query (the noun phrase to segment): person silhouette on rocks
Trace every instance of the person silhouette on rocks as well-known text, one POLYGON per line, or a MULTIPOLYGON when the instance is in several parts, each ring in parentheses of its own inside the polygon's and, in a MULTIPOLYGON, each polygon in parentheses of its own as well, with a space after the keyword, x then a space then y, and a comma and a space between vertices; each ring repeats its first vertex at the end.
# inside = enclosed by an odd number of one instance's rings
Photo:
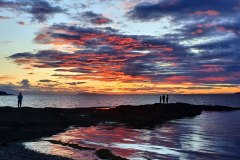
POLYGON ((169 96, 167 94, 166 98, 166 102, 168 105, 169 100, 169 96))
POLYGON ((165 102, 165 95, 163 95, 162 97, 163 105, 165 102))
POLYGON ((18 108, 21 108, 22 104, 22 100, 23 98, 21 91, 18 96, 18 108))

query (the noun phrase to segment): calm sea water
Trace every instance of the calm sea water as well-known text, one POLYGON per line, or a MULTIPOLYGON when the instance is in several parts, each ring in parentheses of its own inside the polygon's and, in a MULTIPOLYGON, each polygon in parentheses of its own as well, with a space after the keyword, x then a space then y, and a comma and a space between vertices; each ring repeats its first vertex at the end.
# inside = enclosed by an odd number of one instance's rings
POLYGON ((99 159, 95 156, 93 151, 86 151, 60 145, 52 144, 46 140, 55 140, 78 145, 97 148, 106 148, 111 149, 114 154, 133 160, 162 160, 160 159, 183 160, 193 159, 200 160, 240 160, 240 123, 239 119, 240 111, 233 111, 231 112, 206 112, 194 118, 182 119, 171 121, 161 126, 156 127, 152 130, 142 129, 135 129, 127 128, 124 126, 111 126, 104 124, 97 126, 90 127, 70 128, 65 132, 37 141, 24 143, 26 148, 47 154, 58 155, 71 158, 77 160, 92 160, 99 159))
MULTIPOLYGON (((24 95, 23 106, 33 107, 38 108, 50 107, 65 108, 91 107, 115 106, 122 105, 134 105, 151 104, 159 102, 159 95, 105 95, 83 96, 78 96, 74 95, 70 96, 58 95, 24 95)), ((181 102, 185 103, 198 104, 224 105, 231 106, 240 107, 240 94, 236 95, 170 95, 170 100, 169 98, 170 103, 181 102)), ((17 107, 17 98, 16 94, 15 96, 0 96, 0 106, 8 106, 17 107)))
MULTIPOLYGON (((141 160, 178 159, 182 160, 195 159, 204 160, 208 159, 227 160, 240 160, 240 111, 233 111, 231 112, 204 112, 200 115, 193 118, 175 120, 156 127, 151 130, 147 129, 134 129, 123 126, 114 126, 107 124, 101 124, 91 127, 81 127, 77 128, 73 127, 68 128, 65 132, 36 141, 28 142, 24 143, 25 147, 42 153, 62 156, 71 158, 77 160, 98 160, 93 151, 86 151, 61 145, 53 144, 46 140, 55 140, 67 143, 72 143, 83 146, 98 148, 108 148, 112 150, 114 154, 134 160, 141 160)), ((76 96, 35 95, 24 95, 23 106, 35 107, 39 108, 46 107, 72 108, 79 107, 113 106, 124 105, 133 105, 150 104, 159 102, 159 95, 116 95, 76 96)), ((240 107, 240 95, 170 95, 170 103, 181 102, 195 104, 202 104, 223 105, 240 107)), ((16 107, 16 96, 0 96, 0 106, 11 106, 16 107)))

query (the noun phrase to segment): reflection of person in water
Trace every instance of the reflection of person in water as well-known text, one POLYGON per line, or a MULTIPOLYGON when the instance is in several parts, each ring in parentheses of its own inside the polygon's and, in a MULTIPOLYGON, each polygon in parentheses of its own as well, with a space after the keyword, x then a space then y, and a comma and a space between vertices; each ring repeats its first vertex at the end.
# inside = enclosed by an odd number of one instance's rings
POLYGON ((22 101, 23 97, 21 93, 19 93, 18 98, 18 108, 21 108, 22 104, 22 101))

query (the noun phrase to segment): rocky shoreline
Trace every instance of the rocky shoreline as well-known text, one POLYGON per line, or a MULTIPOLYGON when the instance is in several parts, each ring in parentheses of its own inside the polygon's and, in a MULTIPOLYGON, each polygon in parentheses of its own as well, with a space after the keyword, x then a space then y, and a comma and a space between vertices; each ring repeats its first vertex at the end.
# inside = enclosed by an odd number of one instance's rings
MULTIPOLYGON (((169 104, 160 104, 156 103, 156 104, 136 106, 130 106, 130 105, 114 107, 78 108, 71 109, 51 108, 34 108, 24 107, 19 109, 10 107, 0 107, 0 147, 3 148, 0 153, 1 157, 8 156, 9 153, 7 148, 10 148, 20 142, 53 135, 62 131, 71 125, 82 127, 86 127, 98 125, 100 123, 112 122, 125 125, 132 128, 147 128, 151 129, 155 126, 174 119, 178 119, 186 117, 193 117, 199 115, 204 111, 230 111, 239 110, 240 108, 236 108, 223 106, 195 105, 181 103, 169 104)), ((97 153, 104 157, 105 154, 108 154, 108 159, 114 159, 110 152, 106 150, 101 150, 97 153), (100 153, 103 152, 103 155, 100 153)), ((61 159, 61 157, 52 157, 48 159, 61 159)), ((32 154, 33 151, 27 151, 25 148, 26 155, 28 152, 32 154)), ((17 157, 18 152, 15 152, 15 156, 17 157)), ((24 158, 20 158, 18 159, 24 160, 24 158)), ((10 152, 13 153, 14 149, 10 152)))
POLYGON ((1 91, 0 92, 0 96, 1 96, 14 95, 12 94, 8 94, 7 92, 1 91))

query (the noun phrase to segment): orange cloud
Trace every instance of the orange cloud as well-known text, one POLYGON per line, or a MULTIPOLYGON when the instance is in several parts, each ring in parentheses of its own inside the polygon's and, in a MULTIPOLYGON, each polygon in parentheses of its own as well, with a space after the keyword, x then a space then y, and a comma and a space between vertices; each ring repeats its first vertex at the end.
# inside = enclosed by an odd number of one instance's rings
POLYGON ((203 30, 201 29, 200 29, 196 30, 197 31, 190 33, 194 35, 195 35, 203 33, 203 30))
POLYGON ((188 82, 192 80, 192 77, 190 76, 171 76, 164 79, 164 81, 168 83, 177 83, 184 82, 188 82))
POLYGON ((97 19, 93 19, 92 22, 95 24, 106 24, 111 22, 111 20, 107 18, 95 18, 97 19))
POLYGON ((128 36, 124 36, 116 34, 112 34, 96 31, 90 31, 88 32, 83 29, 78 32, 73 30, 69 30, 58 28, 57 29, 53 29, 49 31, 44 31, 36 36, 35 38, 35 42, 43 44, 64 45, 68 44, 69 46, 83 47, 83 48, 89 45, 94 45, 95 47, 99 45, 103 45, 110 46, 117 52, 129 52, 135 50, 158 50, 168 52, 172 52, 174 49, 170 46, 167 45, 153 44, 146 42, 142 41, 141 39, 135 38, 128 36))
POLYGON ((3 81, 13 79, 13 77, 11 76, 0 76, 0 80, 3 81))
POLYGON ((201 66, 204 68, 200 70, 203 72, 220 72, 225 70, 221 67, 217 65, 211 64, 205 64, 201 66))
POLYGON ((220 13, 214 10, 209 10, 205 11, 198 11, 194 12, 194 14, 199 15, 203 15, 216 16, 220 14, 220 13))
POLYGON ((203 78, 199 78, 200 81, 209 82, 223 82, 233 79, 230 77, 205 77, 203 78))

